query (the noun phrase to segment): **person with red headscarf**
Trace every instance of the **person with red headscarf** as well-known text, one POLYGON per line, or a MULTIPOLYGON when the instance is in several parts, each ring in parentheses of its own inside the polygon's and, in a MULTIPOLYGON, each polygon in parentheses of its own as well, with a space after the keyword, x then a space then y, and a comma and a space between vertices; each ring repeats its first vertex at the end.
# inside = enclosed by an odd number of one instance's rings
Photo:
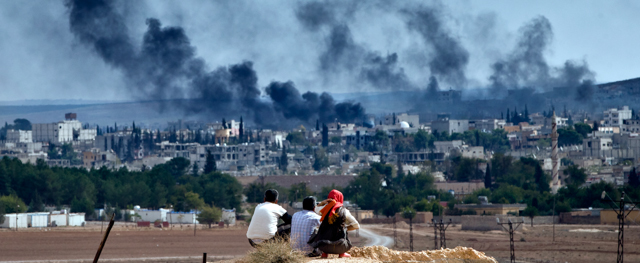
POLYGON ((327 199, 318 204, 318 209, 320 207, 321 223, 317 233, 310 238, 308 244, 322 251, 322 257, 327 258, 329 254, 337 254, 341 257, 351 257, 345 252, 349 251, 352 245, 348 237, 348 231, 359 229, 359 223, 343 205, 344 196, 341 192, 334 189, 329 194, 327 199))

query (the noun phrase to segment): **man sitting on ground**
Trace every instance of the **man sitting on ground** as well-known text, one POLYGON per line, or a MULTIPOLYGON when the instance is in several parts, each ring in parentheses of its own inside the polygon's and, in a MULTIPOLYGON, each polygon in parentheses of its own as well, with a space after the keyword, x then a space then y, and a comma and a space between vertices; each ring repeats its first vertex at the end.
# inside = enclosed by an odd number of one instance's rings
POLYGON ((277 204, 278 202, 278 192, 274 189, 270 189, 265 192, 264 199, 264 203, 259 204, 255 209, 246 235, 251 245, 255 247, 256 245, 266 241, 275 239, 277 237, 286 238, 287 236, 286 232, 290 231, 291 217, 284 208, 277 204), (280 227, 281 231, 278 231, 278 219, 282 219, 284 223, 283 225, 288 227, 280 227))
POLYGON ((316 250, 307 243, 314 230, 320 226, 320 220, 321 216, 314 212, 316 205, 316 199, 312 195, 303 199, 303 210, 294 214, 292 219, 291 234, 291 245, 293 249, 300 251, 310 257, 313 257, 321 255, 316 250))

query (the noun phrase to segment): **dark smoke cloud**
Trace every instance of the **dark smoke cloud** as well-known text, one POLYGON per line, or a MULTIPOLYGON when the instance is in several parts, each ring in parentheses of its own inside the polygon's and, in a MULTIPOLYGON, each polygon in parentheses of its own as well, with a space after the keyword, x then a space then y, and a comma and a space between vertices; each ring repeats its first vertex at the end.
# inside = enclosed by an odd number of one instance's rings
POLYGON ((292 82, 288 82, 273 82, 266 88, 266 92, 272 100, 276 111, 280 112, 287 118, 296 118, 306 122, 310 122, 317 119, 323 122, 328 122, 336 120, 343 122, 348 122, 361 121, 365 115, 365 110, 359 103, 345 102, 336 104, 332 97, 327 93, 318 94, 313 92, 307 92, 301 95, 292 82))
POLYGON ((354 41, 348 22, 357 7, 353 4, 346 3, 346 6, 330 2, 317 2, 309 1, 299 5, 296 9, 296 16, 304 28, 312 32, 324 32, 323 29, 329 32, 325 39, 325 46, 319 58, 319 69, 326 79, 333 79, 335 75, 346 71, 360 81, 365 81, 374 88, 380 90, 402 90, 415 89, 408 79, 404 71, 398 64, 398 55, 394 53, 384 56, 354 41))
POLYGON ((465 73, 466 67, 469 61, 469 53, 458 40, 453 37, 443 24, 443 17, 439 8, 427 6, 418 6, 420 7, 404 10, 403 12, 407 18, 407 24, 408 28, 417 32, 421 35, 425 44, 432 49, 432 57, 428 63, 430 72, 434 76, 451 84, 458 88, 462 88, 466 85, 467 81, 465 73))
POLYGON ((221 67, 210 71, 204 60, 196 56, 196 51, 182 27, 163 27, 160 21, 152 18, 147 20, 147 29, 139 49, 133 45, 122 15, 118 13, 113 1, 101 0, 84 1, 80 0, 71 0, 66 2, 69 12, 70 31, 83 43, 90 46, 106 63, 122 71, 126 78, 130 91, 141 98, 157 100, 162 110, 169 108, 177 108, 187 113, 224 115, 228 114, 246 116, 258 125, 273 126, 290 119, 312 122, 316 117, 326 122, 337 118, 342 121, 354 121, 364 117, 364 109, 358 104, 348 102, 336 104, 331 96, 325 93, 319 96, 314 93, 307 92, 301 97, 292 82, 280 83, 274 82, 266 89, 274 104, 260 99, 261 93, 257 85, 258 78, 252 63, 248 61, 227 67, 221 67))
POLYGON ((493 63, 492 68, 493 72, 489 79, 491 83, 492 92, 495 94, 505 94, 508 89, 516 89, 524 87, 529 87, 543 91, 547 91, 553 88, 565 88, 571 90, 578 89, 579 93, 576 97, 581 100, 591 96, 589 90, 579 91, 583 89, 589 89, 593 82, 594 75, 585 62, 580 63, 573 61, 566 61, 562 67, 555 67, 549 66, 545 58, 544 53, 553 40, 553 34, 552 27, 547 18, 540 16, 525 24, 520 30, 520 36, 516 46, 507 58, 493 63))

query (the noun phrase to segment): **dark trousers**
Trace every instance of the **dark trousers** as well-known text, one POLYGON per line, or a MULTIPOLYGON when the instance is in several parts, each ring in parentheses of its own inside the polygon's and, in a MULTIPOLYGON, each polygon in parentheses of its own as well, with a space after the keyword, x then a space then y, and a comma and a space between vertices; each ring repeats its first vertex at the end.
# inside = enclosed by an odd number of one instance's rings
MULTIPOLYGON (((278 229, 274 237, 271 238, 262 242, 262 243, 267 242, 271 242, 280 239, 284 240, 288 242, 291 231, 291 226, 290 224, 284 225, 285 224, 278 226, 278 229)), ((261 244, 257 244, 250 239, 248 239, 249 242, 252 247, 256 248, 261 244)))

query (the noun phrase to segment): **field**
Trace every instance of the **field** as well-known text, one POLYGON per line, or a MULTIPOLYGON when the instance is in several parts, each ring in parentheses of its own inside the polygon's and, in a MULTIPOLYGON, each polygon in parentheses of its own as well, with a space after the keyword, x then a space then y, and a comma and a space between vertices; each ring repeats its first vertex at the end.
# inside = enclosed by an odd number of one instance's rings
MULTIPOLYGON (((192 226, 175 227, 171 230, 167 229, 161 230, 157 228, 138 228, 117 224, 112 230, 102 253, 100 262, 202 262, 202 254, 207 253, 210 261, 226 259, 246 254, 251 248, 246 238, 246 227, 240 227, 205 229, 198 228, 195 237, 192 226)), ((93 223, 86 227, 80 228, 19 229, 18 231, 4 229, 0 229, 0 262, 7 261, 27 261, 84 262, 91 262, 100 243, 102 237, 100 224, 93 223)), ((361 245, 362 241, 358 238, 352 238, 355 245, 361 245)))
MULTIPOLYGON (((578 262, 582 263, 609 262, 615 262, 617 254, 617 226, 593 225, 555 225, 555 242, 553 242, 553 227, 549 225, 537 226, 532 227, 528 225, 514 234, 516 260, 524 262, 578 262)), ((473 231, 461 231, 459 225, 449 227, 446 232, 446 244, 449 249, 458 246, 471 247, 497 259, 501 262, 509 262, 510 251, 508 232, 500 231, 477 232, 473 231)), ((624 256, 625 262, 640 262, 640 226, 635 225, 625 229, 625 243, 624 256)), ((424 225, 414 225, 414 250, 434 249, 434 228, 424 225)), ((409 226, 405 224, 397 228, 398 250, 408 250, 409 244, 409 226)), ((393 236, 393 228, 389 225, 373 225, 368 227, 384 235, 393 236)))

